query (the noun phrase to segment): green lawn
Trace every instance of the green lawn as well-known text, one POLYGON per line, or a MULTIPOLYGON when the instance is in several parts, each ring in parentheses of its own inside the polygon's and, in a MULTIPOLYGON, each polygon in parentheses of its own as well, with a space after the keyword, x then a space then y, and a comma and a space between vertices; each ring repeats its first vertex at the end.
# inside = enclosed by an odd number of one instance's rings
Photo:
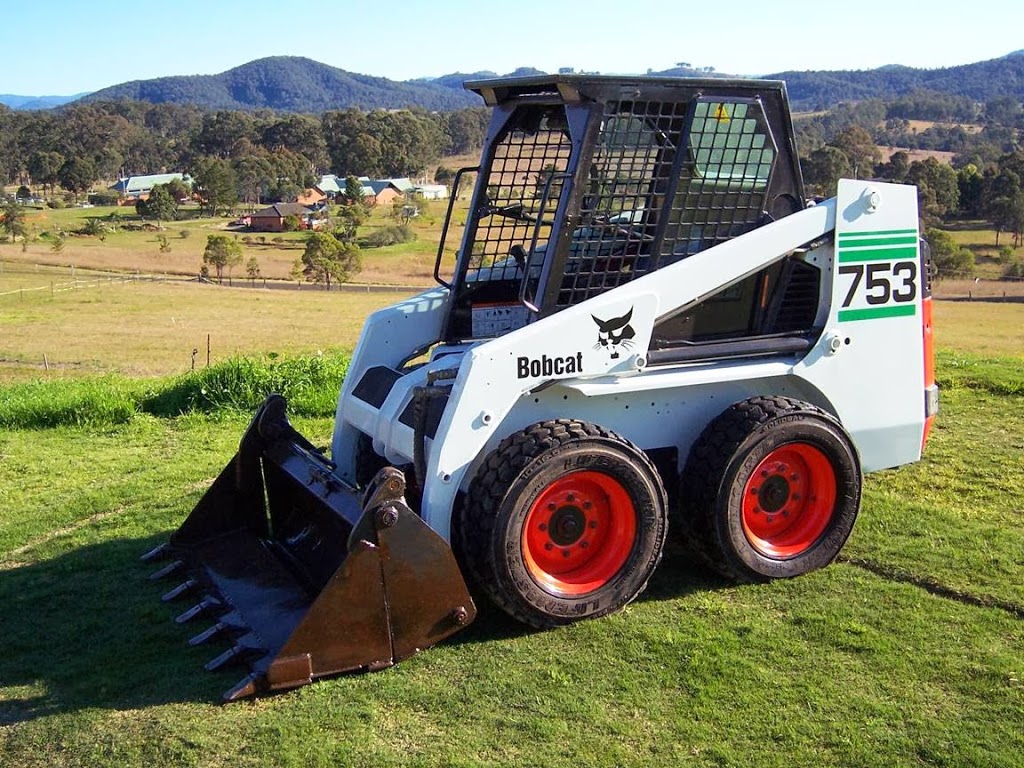
MULTIPOLYGON (((839 563, 796 580, 751 586, 730 585, 696 566, 674 541, 645 595, 618 615, 549 632, 530 632, 485 605, 477 622, 453 639, 382 673, 335 678, 280 696, 223 707, 215 702, 242 672, 205 673, 201 666, 220 649, 187 647, 194 631, 171 621, 180 608, 159 603, 167 585, 150 582, 139 557, 177 527, 236 448, 252 407, 173 415, 178 400, 215 397, 214 384, 237 380, 231 363, 205 370, 205 335, 214 334, 214 362, 243 351, 260 360, 237 368, 271 367, 276 353, 306 355, 310 372, 342 363, 319 363, 318 349, 351 348, 363 317, 393 295, 219 289, 195 285, 132 283, 72 291, 0 295, 0 425, 0 453, 0 766, 322 766, 361 765, 658 766, 1020 766, 1024 747, 1024 353, 1024 304, 936 302, 935 315, 942 407, 923 461, 867 477, 861 516, 839 563), (181 377, 198 345, 200 375, 181 377)), ((329 442, 334 379, 295 423, 317 445, 329 442)), ((45 269, 4 260, 0 292, 51 282, 45 269)), ((0 245, 0 260, 19 248, 0 245)))
MULTIPOLYGON (((491 610, 455 639, 383 673, 338 678, 270 699, 222 707, 213 702, 241 673, 204 674, 200 665, 215 651, 186 647, 189 630, 171 622, 174 610, 157 600, 166 585, 150 583, 137 557, 175 527, 234 448, 245 417, 137 418, 123 427, 0 432, 0 502, 6 511, 0 530, 0 613, 5 617, 0 672, 0 748, 5 766, 240 765, 950 765, 1017 766, 1024 747, 1024 606, 1022 437, 1021 398, 984 396, 959 388, 946 393, 941 418, 924 463, 869 477, 862 516, 846 551, 847 561, 794 581, 737 587, 711 577, 671 550, 644 597, 618 616, 548 632, 529 632, 491 610)), ((316 441, 326 441, 331 422, 316 418, 297 425, 316 441)))

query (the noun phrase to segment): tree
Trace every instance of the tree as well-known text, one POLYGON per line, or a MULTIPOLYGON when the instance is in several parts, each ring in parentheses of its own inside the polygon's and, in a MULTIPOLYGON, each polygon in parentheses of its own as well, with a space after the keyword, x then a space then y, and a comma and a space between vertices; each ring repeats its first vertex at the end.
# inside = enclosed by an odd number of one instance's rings
POLYGON ((28 186, 23 185, 18 187, 15 196, 16 201, 29 201, 32 197, 32 193, 28 186))
POLYGON ((182 179, 174 178, 165 185, 167 191, 176 204, 180 204, 180 202, 189 198, 191 194, 191 189, 182 179))
POLYGON ((253 254, 246 263, 246 273, 249 279, 253 281, 260 277, 260 267, 257 259, 253 254))
POLYGON ((330 234, 315 232, 308 237, 302 258, 303 272, 308 282, 324 283, 329 291, 332 281, 339 283, 346 282, 362 268, 360 250, 354 243, 340 241, 330 234))
POLYGON ((354 242, 358 228, 366 221, 369 214, 368 208, 362 191, 363 187, 362 182, 356 177, 351 175, 346 178, 345 188, 339 200, 341 205, 338 211, 338 217, 340 224, 336 237, 344 242, 354 242))
POLYGON ((26 232, 25 215, 23 207, 16 202, 11 201, 3 209, 3 218, 0 222, 0 226, 15 240, 19 237, 25 237, 26 232))
POLYGON ((177 216, 178 208, 178 202, 172 195, 167 185, 157 185, 152 188, 148 200, 139 200, 136 204, 136 210, 139 215, 153 217, 157 222, 174 220, 177 216))
POLYGON ((237 240, 227 235, 212 234, 207 237, 207 243, 203 257, 203 264, 214 267, 218 281, 222 281, 224 269, 228 269, 230 275, 230 269, 241 263, 243 255, 242 246, 237 240))
POLYGON ((57 152, 37 150, 29 157, 28 170, 34 182, 41 185, 45 197, 48 189, 51 195, 55 186, 58 182, 60 170, 65 161, 64 156, 57 152))
POLYGON ((831 146, 825 146, 811 153, 803 164, 803 170, 806 183, 822 195, 831 196, 835 194, 838 180, 849 176, 851 171, 850 163, 846 155, 840 150, 831 146))
POLYGON ((946 163, 941 163, 932 156, 922 161, 916 161, 911 164, 906 177, 906 182, 917 186, 920 208, 923 214, 928 216, 941 217, 956 211, 959 206, 960 193, 956 171, 946 163))
POLYGON ((947 232, 932 228, 925 230, 925 237, 930 247, 934 272, 937 279, 948 277, 967 277, 973 274, 975 267, 975 261, 973 253, 968 249, 959 247, 947 232))
POLYGON ((73 157, 63 163, 58 172, 58 176, 61 186, 74 194, 77 198, 78 194, 88 191, 99 175, 95 162, 90 157, 73 157))
POLYGON ((854 178, 871 178, 874 173, 874 168, 881 158, 881 154, 871 134, 863 128, 858 126, 852 126, 839 132, 829 144, 843 152, 846 156, 853 171, 854 178))
POLYGON ((235 173, 230 163, 226 160, 218 158, 202 158, 195 163, 193 171, 194 184, 201 197, 203 209, 213 216, 228 210, 238 202, 238 187, 235 173))

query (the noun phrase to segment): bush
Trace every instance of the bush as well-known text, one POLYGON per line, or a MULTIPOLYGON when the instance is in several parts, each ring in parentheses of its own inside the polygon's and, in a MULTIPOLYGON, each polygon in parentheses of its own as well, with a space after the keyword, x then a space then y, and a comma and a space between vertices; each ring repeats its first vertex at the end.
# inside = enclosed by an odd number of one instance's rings
POLYGON ((362 242, 363 247, 383 247, 412 241, 416 239, 416 235, 408 225, 389 225, 375 230, 367 235, 362 242))
POLYGON ((1018 257, 1014 257, 1007 263, 1002 272, 1001 279, 1006 280, 1019 280, 1024 279, 1024 262, 1018 257))
POLYGON ((63 209, 67 207, 67 205, 62 198, 54 197, 47 201, 47 206, 52 209, 63 209))
POLYGON ((114 206, 118 204, 120 198, 118 193, 113 191, 100 191, 88 194, 88 201, 94 205, 101 206, 114 206))

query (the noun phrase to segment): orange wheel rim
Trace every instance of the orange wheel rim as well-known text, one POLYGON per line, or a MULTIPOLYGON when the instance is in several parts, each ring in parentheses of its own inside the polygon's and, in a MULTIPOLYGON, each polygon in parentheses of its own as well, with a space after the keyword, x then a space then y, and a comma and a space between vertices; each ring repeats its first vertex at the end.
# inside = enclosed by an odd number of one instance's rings
POLYGON ((633 549, 637 529, 636 512, 629 494, 617 480, 601 472, 578 471, 552 482, 539 495, 527 514, 522 539, 522 553, 528 572, 537 583, 550 593, 566 596, 584 595, 605 586, 621 571, 633 549))
POLYGON ((793 558, 809 550, 824 534, 833 516, 837 494, 836 476, 832 464, 820 449, 807 443, 791 443, 775 449, 761 461, 745 484, 742 503, 742 523, 744 532, 751 545, 764 556, 775 559, 793 558))

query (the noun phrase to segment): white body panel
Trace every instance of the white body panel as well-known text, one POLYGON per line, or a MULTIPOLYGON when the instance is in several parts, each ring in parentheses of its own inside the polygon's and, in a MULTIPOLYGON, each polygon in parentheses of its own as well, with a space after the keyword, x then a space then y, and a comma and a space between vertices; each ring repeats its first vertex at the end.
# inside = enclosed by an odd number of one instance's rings
POLYGON ((333 449, 342 476, 351 481, 358 431, 370 435, 376 452, 395 464, 412 463, 415 431, 398 419, 432 370, 457 368, 458 372, 433 441, 428 440, 421 515, 434 530, 447 539, 453 505, 460 489, 465 489, 478 463, 506 436, 536 422, 552 418, 579 418, 614 430, 646 449, 676 448, 680 468, 693 441, 708 422, 733 403, 760 394, 785 394, 817 405, 837 415, 855 442, 865 471, 917 460, 924 426, 920 275, 910 276, 910 261, 918 265, 916 189, 911 187, 843 181, 837 199, 800 211, 499 337, 452 350, 397 380, 378 409, 351 395, 362 374, 373 366, 395 367, 442 336, 447 290, 435 290, 374 314, 368 321, 340 397, 333 449), (805 258, 821 268, 824 331, 807 354, 680 364, 647 369, 647 353, 655 321, 693 303, 834 232, 842 246, 820 245, 805 258), (634 334, 617 347, 603 346, 595 323, 628 316, 634 334), (887 252, 890 231, 903 249, 887 252), (856 290, 851 290, 855 269, 864 273, 856 290), (874 264, 870 291, 866 278, 869 264, 874 264), (884 276, 888 275, 888 295, 883 303, 884 276))

